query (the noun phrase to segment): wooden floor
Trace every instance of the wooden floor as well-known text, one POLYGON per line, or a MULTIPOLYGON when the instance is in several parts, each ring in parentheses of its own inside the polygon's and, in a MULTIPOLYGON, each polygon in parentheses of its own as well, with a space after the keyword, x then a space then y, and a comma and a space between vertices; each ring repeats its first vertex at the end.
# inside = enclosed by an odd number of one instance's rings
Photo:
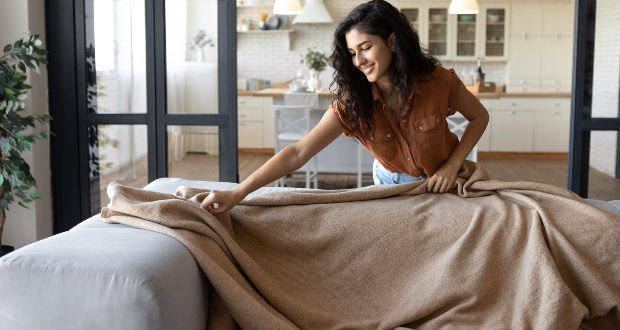
MULTIPOLYGON (((565 188, 567 187, 567 161, 554 159, 485 158, 480 158, 479 162, 486 170, 492 179, 507 181, 530 181, 550 184, 565 188)), ((169 176, 195 180, 201 180, 218 181, 218 157, 204 154, 188 154, 181 160, 170 164, 169 176)), ((589 180, 589 198, 604 200, 615 200, 620 199, 620 179, 616 179, 591 168, 589 180)), ((116 175, 109 175, 101 179, 101 204, 106 205, 108 201, 105 191, 108 183, 114 181, 130 186, 141 187, 147 184, 146 163, 137 166, 138 170, 132 172, 131 178, 122 178, 116 175)), ((356 175, 319 173, 319 189, 331 189, 354 188, 356 184, 356 175)), ((242 181, 269 159, 269 155, 242 153, 239 156, 239 176, 242 181)), ((287 181, 290 186, 303 187, 305 183, 303 175, 297 174, 287 181)), ((363 186, 372 185, 372 177, 369 173, 364 175, 363 186)))

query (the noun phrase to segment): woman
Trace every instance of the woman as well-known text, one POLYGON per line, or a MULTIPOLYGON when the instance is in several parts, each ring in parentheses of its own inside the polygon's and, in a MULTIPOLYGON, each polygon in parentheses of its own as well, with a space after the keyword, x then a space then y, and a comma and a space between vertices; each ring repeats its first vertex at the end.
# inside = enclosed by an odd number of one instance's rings
POLYGON ((417 34, 398 10, 384 0, 373 0, 358 6, 340 23, 335 32, 331 62, 335 70, 333 84, 337 86, 336 99, 317 125, 300 141, 284 148, 232 191, 214 191, 207 196, 201 206, 214 213, 226 212, 251 192, 299 168, 343 133, 353 137, 365 146, 376 158, 373 169, 374 184, 388 184, 426 180, 427 191, 437 193, 446 192, 454 186, 458 170, 483 133, 488 122, 488 113, 475 96, 470 93, 452 70, 447 70, 438 65, 436 59, 422 51, 417 34), (457 111, 470 121, 460 141, 449 131, 446 117, 457 111))

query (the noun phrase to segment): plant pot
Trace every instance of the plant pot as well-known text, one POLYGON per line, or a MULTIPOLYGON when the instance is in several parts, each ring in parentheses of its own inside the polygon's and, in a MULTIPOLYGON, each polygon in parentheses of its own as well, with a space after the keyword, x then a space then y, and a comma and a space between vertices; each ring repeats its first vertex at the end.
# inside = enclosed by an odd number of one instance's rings
POLYGON ((14 251, 14 247, 12 246, 5 245, 1 245, 0 248, 0 257, 2 257, 7 254, 13 251, 14 251))

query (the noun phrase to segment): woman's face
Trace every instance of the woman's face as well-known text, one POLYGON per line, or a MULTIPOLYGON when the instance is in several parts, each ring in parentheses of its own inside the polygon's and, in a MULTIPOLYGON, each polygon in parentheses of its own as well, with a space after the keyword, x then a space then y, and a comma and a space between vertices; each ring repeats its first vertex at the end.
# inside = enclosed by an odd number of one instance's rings
POLYGON ((380 79, 389 79, 389 68, 392 62, 392 58, 393 54, 390 46, 393 46, 393 35, 388 40, 389 45, 379 36, 361 32, 354 28, 345 34, 347 46, 352 59, 353 65, 365 74, 369 82, 375 82, 380 79))

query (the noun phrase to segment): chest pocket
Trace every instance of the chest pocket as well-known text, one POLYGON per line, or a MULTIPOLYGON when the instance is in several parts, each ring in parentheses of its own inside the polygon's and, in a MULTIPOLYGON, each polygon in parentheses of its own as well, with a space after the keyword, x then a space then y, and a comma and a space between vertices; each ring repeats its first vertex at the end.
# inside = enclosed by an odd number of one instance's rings
POLYGON ((435 114, 430 115, 423 118, 415 122, 416 130, 421 133, 428 133, 434 130, 439 126, 441 122, 441 118, 440 115, 435 113, 435 114))

